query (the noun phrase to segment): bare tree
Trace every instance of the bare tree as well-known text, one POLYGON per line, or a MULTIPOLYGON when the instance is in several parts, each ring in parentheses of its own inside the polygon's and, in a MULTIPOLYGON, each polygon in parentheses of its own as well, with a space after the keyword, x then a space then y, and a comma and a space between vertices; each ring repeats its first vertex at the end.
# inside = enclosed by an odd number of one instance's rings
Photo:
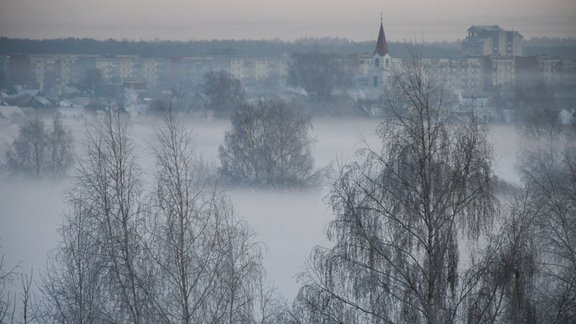
POLYGON ((22 318, 20 322, 24 324, 32 323, 36 320, 37 316, 35 308, 34 300, 32 288, 33 280, 33 270, 32 268, 29 275, 24 273, 20 273, 21 291, 20 295, 21 307, 21 316, 22 318))
POLYGON ((104 286, 105 263, 102 259, 103 250, 101 237, 91 209, 72 194, 69 202, 72 206, 72 211, 65 216, 64 222, 59 231, 61 239, 60 246, 50 255, 41 287, 43 305, 41 314, 44 321, 48 322, 71 323, 94 323, 106 320, 104 309, 106 298, 104 286))
MULTIPOLYGON (((237 219, 230 204, 207 175, 207 167, 195 156, 191 146, 191 134, 171 112, 166 116, 164 126, 158 130, 156 150, 157 169, 155 189, 150 210, 152 221, 149 232, 149 245, 150 259, 154 261, 160 284, 155 292, 159 317, 168 322, 191 323, 249 323, 254 321, 258 298, 269 300, 269 296, 261 297, 256 284, 263 284, 263 274, 260 244, 255 242, 251 229, 243 222, 237 219)), ((261 313, 263 317, 270 316, 268 307, 261 313)))
POLYGON ((526 151, 522 165, 523 179, 532 204, 538 207, 536 211, 534 237, 538 240, 539 256, 537 260, 539 267, 538 293, 536 302, 539 307, 539 322, 561 323, 576 321, 576 186, 576 147, 573 141, 575 135, 573 130, 566 128, 542 137, 532 139, 533 146, 526 151))
POLYGON ((259 244, 254 241, 254 234, 250 227, 244 222, 231 217, 226 220, 223 238, 221 242, 221 250, 224 257, 223 267, 220 268, 219 277, 222 284, 221 288, 225 299, 225 311, 220 321, 228 323, 233 323, 252 322, 254 317, 255 293, 255 284, 258 280, 260 274, 263 270, 262 265, 262 258, 259 244))
POLYGON ((308 132, 311 128, 310 119, 298 108, 281 100, 260 100, 252 104, 246 104, 233 115, 232 122, 232 129, 225 134, 224 144, 219 149, 221 165, 220 173, 227 179, 233 182, 261 185, 301 185, 310 181, 313 165, 313 161, 310 150, 311 140, 308 132))
POLYGON ((154 186, 147 203, 143 202, 139 170, 134 161, 131 144, 128 138, 128 120, 118 112, 110 111, 88 130, 86 158, 79 163, 76 185, 70 190, 69 202, 71 209, 60 230, 62 242, 50 259, 48 270, 42 282, 42 320, 49 322, 77 323, 124 322, 136 323, 149 322, 178 323, 252 323, 258 321, 268 324, 282 310, 277 298, 267 287, 262 261, 261 244, 255 241, 253 232, 246 223, 237 218, 229 201, 207 175, 208 171, 191 149, 191 135, 170 111, 166 118, 165 125, 158 130, 158 143, 155 147, 157 168, 154 186))
POLYGON ((478 270, 479 285, 474 287, 466 301, 467 309, 466 317, 468 322, 479 323, 540 323, 537 319, 537 308, 536 304, 539 248, 536 238, 535 223, 539 207, 535 205, 527 194, 517 196, 502 213, 503 221, 495 235, 491 237, 488 245, 473 264, 478 270))
POLYGON ((278 294, 276 287, 270 286, 268 283, 264 272, 260 271, 256 280, 254 290, 254 323, 266 324, 281 323, 290 323, 290 314, 287 302, 282 298, 278 294))
POLYGON ((459 320, 462 312, 460 306, 476 281, 474 273, 469 273, 459 265, 461 238, 473 242, 492 225, 495 200, 492 191, 491 149, 486 140, 486 130, 478 124, 472 114, 469 120, 459 123, 453 121, 443 82, 437 80, 427 70, 420 59, 414 58, 395 79, 393 93, 395 97, 388 100, 393 117, 382 123, 378 130, 382 143, 381 152, 367 148, 362 153, 363 160, 343 167, 333 184, 329 199, 336 216, 326 232, 335 245, 330 249, 316 248, 310 259, 310 270, 302 276, 304 284, 295 302, 295 307, 304 317, 304 322, 325 323, 408 322, 449 323, 459 320))
POLYGON ((37 177, 48 175, 63 175, 72 166, 73 158, 72 136, 70 132, 63 126, 59 115, 56 115, 53 121, 53 127, 51 131, 47 130, 43 121, 38 117, 27 121, 20 127, 18 136, 9 147, 6 153, 6 167, 8 172, 14 175, 29 175, 37 177))
POLYGON ((56 175, 63 175, 70 169, 74 160, 73 153, 73 139, 70 131, 63 126, 60 114, 55 114, 53 121, 52 130, 48 136, 49 169, 51 174, 56 175))
POLYGON ((47 136, 44 123, 37 117, 24 123, 19 130, 19 135, 10 146, 6 152, 6 166, 9 172, 15 174, 27 174, 39 177, 44 174, 46 167, 46 158, 47 136))
POLYGON ((143 256, 142 239, 143 215, 142 210, 140 172, 132 154, 133 147, 129 139, 127 116, 123 115, 118 111, 109 111, 87 132, 87 148, 86 159, 80 162, 74 194, 77 199, 82 201, 89 210, 101 245, 101 252, 93 262, 102 262, 104 274, 102 279, 106 287, 106 297, 108 301, 105 310, 106 315, 119 321, 128 320, 134 324, 149 320, 145 317, 150 305, 146 290, 148 286, 146 267, 147 263, 143 256))
POLYGON ((212 322, 215 314, 208 304, 218 282, 216 269, 220 267, 223 257, 220 252, 218 244, 222 222, 221 207, 216 202, 216 193, 205 175, 205 168, 193 154, 191 147, 191 134, 175 118, 171 111, 166 117, 164 126, 158 130, 156 152, 157 169, 155 190, 152 199, 153 203, 150 211, 153 220, 150 230, 151 244, 150 249, 151 257, 155 262, 162 284, 159 293, 162 297, 159 303, 159 312, 167 321, 188 323, 203 322, 212 322))
POLYGON ((14 305, 14 299, 11 299, 11 294, 9 286, 12 283, 16 276, 16 266, 10 268, 7 266, 4 254, 2 253, 0 256, 0 323, 8 322, 8 318, 13 316, 12 308, 14 305))
POLYGON ((33 291, 34 275, 33 269, 30 270, 30 273, 16 272, 19 266, 15 266, 11 268, 7 268, 3 253, 0 256, 0 323, 35 323, 38 319, 38 314, 37 301, 33 291), (19 285, 15 286, 13 282, 19 279, 19 285))
POLYGON ((477 264, 486 265, 485 272, 481 279, 481 283, 469 300, 468 315, 469 321, 480 323, 504 322, 509 323, 567 323, 576 321, 576 239, 576 156, 572 141, 573 133, 564 134, 562 129, 551 130, 537 133, 537 137, 531 137, 521 168, 525 185, 523 192, 514 201, 508 212, 503 213, 504 221, 497 234, 493 238, 477 264))

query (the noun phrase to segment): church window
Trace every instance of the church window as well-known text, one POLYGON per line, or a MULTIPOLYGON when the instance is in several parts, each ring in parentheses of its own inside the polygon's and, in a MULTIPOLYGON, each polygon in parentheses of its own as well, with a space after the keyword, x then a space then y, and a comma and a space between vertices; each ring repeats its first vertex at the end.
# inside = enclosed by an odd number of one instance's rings
POLYGON ((379 58, 375 58, 374 62, 375 66, 375 67, 379 67, 380 65, 380 63, 379 58))
POLYGON ((373 87, 377 87, 378 85, 378 78, 379 77, 375 76, 373 78, 373 87))

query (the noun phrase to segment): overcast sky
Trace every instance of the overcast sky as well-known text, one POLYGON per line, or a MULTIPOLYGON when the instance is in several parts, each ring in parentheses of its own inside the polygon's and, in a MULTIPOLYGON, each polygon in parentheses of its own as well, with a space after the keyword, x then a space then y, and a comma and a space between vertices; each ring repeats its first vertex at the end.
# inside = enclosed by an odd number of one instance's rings
POLYGON ((0 36, 31 38, 80 37, 128 39, 171 39, 178 40, 201 39, 269 39, 276 38, 291 40, 303 37, 337 36, 359 41, 375 39, 382 11, 387 38, 391 40, 423 40, 430 41, 463 39, 466 35, 466 28, 473 24, 497 24, 506 29, 518 30, 527 38, 535 36, 576 37, 576 0, 287 0, 43 0, 0 0, 0 36))

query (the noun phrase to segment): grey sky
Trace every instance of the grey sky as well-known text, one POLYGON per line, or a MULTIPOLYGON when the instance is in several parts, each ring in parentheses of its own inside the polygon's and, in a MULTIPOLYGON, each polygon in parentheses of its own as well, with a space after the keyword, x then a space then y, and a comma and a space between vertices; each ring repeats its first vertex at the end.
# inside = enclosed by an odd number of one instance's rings
POLYGON ((361 0, 166 0, 159 1, 144 0, 0 0, 0 36, 36 38, 75 37, 146 39, 246 39, 279 38, 289 40, 307 36, 337 36, 357 40, 374 40, 382 11, 387 38, 393 40, 411 39, 432 41, 462 39, 466 34, 466 28, 472 24, 497 24, 506 29, 518 30, 526 37, 541 36, 564 37, 576 37, 576 1, 572 0, 361 0))

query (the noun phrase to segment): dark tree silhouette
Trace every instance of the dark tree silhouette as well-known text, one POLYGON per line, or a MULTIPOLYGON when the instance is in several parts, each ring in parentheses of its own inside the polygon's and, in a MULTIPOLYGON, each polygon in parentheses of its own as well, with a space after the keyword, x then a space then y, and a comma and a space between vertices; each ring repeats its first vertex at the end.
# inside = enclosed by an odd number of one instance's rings
POLYGON ((200 88, 206 99, 206 107, 213 110, 218 113, 226 113, 243 103, 245 95, 244 89, 240 80, 233 78, 229 73, 222 71, 213 71, 205 74, 200 88))
POLYGON ((289 84, 303 88, 311 96, 316 99, 321 100, 329 99, 332 95, 334 90, 349 87, 352 83, 352 77, 354 74, 352 60, 348 60, 342 57, 331 54, 317 53, 307 53, 305 54, 294 54, 288 69, 288 80, 289 84))
POLYGON ((231 182, 261 185, 278 185, 282 186, 303 184, 310 180, 313 164, 310 148, 311 140, 308 133, 311 127, 310 119, 298 108, 281 100, 261 100, 251 104, 246 104, 236 111, 232 118, 232 129, 226 132, 224 143, 219 150, 221 165, 220 173, 231 182))
POLYGON ((43 121, 39 118, 35 118, 27 121, 20 127, 18 136, 11 144, 6 152, 6 168, 8 172, 13 175, 28 175, 38 177, 49 175, 53 176, 65 174, 70 168, 73 162, 73 156, 72 137, 70 133, 62 124, 60 117, 56 115, 53 121, 53 126, 51 131, 47 130, 43 121))

